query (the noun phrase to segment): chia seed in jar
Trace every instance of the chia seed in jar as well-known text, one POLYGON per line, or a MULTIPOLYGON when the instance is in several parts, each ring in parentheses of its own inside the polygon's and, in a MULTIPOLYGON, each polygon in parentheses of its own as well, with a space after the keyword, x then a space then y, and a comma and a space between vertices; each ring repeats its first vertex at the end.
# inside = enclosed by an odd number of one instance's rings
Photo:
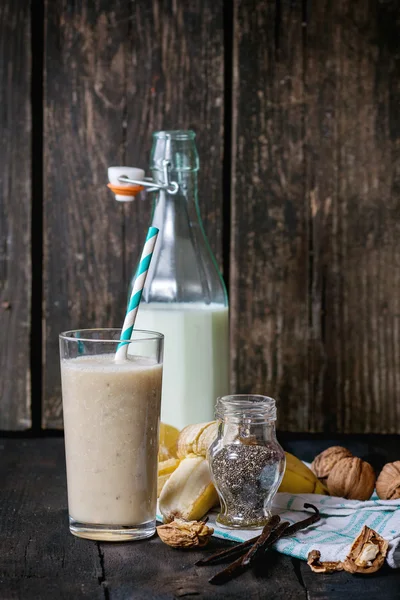
MULTIPOLYGON (((234 409, 217 412, 219 432, 216 440, 210 449, 209 456, 210 466, 214 482, 220 498, 222 510, 217 520, 220 524, 229 527, 255 528, 263 527, 270 515, 270 505, 282 478, 285 460, 283 451, 276 439, 274 421, 275 411, 269 411, 260 404, 259 396, 232 396, 224 398, 240 398, 234 409), (257 398, 257 412, 254 412, 254 424, 248 416, 252 414, 247 404, 246 417, 246 428, 240 421, 240 410, 245 402, 244 398, 257 398), (247 436, 242 437, 245 429, 247 436), (235 432, 240 434, 235 436, 235 432)), ((254 400, 250 400, 251 405, 254 409, 254 400)))

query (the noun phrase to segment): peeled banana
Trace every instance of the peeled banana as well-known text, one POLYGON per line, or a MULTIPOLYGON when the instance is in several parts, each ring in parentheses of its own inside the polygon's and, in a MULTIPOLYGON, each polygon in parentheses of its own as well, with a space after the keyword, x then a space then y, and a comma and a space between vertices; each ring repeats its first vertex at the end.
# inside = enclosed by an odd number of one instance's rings
POLYGON ((177 440, 177 455, 180 459, 192 454, 205 457, 209 447, 216 437, 217 431, 217 425, 215 421, 211 422, 203 423, 189 425, 182 430, 177 440))
POLYGON ((161 475, 171 474, 175 471, 178 466, 180 462, 180 460, 176 458, 171 458, 166 460, 159 463, 158 468, 158 474, 161 475))
MULTIPOLYGON (((197 520, 201 518, 214 506, 218 503, 218 495, 212 483, 206 453, 208 448, 215 438, 217 431, 217 424, 213 422, 188 425, 177 436, 175 428, 164 430, 163 446, 167 447, 165 440, 168 439, 168 459, 159 463, 158 482, 159 507, 165 522, 169 522, 176 517, 188 520, 197 520)), ((327 490, 310 469, 301 461, 291 454, 286 452, 286 469, 278 492, 327 494, 327 490)))
POLYGON ((176 517, 187 520, 199 520, 217 503, 218 499, 217 493, 211 481, 211 477, 208 462, 204 457, 200 456, 190 455, 182 460, 163 486, 159 499, 159 508, 165 522, 170 522, 176 517))

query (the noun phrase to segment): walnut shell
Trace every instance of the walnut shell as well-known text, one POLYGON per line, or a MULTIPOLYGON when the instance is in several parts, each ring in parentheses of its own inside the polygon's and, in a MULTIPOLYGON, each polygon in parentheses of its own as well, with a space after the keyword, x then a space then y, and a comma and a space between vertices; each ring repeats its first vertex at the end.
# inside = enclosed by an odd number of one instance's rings
POLYGON ((400 460, 392 463, 387 463, 383 468, 376 482, 376 490, 379 498, 391 500, 400 499, 400 460))
POLYGON ((328 478, 327 483, 328 490, 330 495, 342 497, 349 499, 362 500, 368 500, 374 490, 376 478, 372 466, 368 463, 356 457, 343 458, 337 462, 331 471, 328 478))
POLYGON ((324 451, 315 457, 315 458, 311 465, 311 469, 318 478, 322 479, 326 479, 329 475, 332 469, 337 462, 343 458, 352 457, 352 453, 344 447, 338 446, 333 446, 328 448, 324 451))
POLYGON ((307 562, 313 572, 320 573, 331 573, 335 571, 339 571, 343 570, 343 566, 342 562, 338 561, 327 561, 321 562, 320 559, 321 555, 320 551, 316 550, 311 550, 308 555, 307 562))
POLYGON ((344 570, 353 573, 357 573, 370 574, 375 572, 383 566, 389 545, 387 541, 375 531, 365 525, 360 533, 353 543, 349 552, 343 564, 344 570))
POLYGON ((176 518, 172 522, 157 527, 157 532, 161 540, 168 545, 179 548, 200 547, 204 547, 208 542, 214 532, 213 528, 207 526, 204 521, 186 521, 182 519, 176 518))

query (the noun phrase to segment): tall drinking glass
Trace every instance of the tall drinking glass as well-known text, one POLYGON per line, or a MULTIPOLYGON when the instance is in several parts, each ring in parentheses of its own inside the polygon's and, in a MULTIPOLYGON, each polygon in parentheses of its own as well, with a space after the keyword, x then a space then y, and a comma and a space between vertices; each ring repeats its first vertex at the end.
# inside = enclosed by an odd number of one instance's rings
POLYGON ((63 332, 60 336, 60 351, 70 530, 76 536, 99 540, 113 541, 141 539, 151 536, 155 531, 157 488, 157 464, 163 354, 163 335, 153 332, 135 330, 128 346, 127 361, 115 362, 114 357, 121 335, 121 329, 95 329, 63 332))

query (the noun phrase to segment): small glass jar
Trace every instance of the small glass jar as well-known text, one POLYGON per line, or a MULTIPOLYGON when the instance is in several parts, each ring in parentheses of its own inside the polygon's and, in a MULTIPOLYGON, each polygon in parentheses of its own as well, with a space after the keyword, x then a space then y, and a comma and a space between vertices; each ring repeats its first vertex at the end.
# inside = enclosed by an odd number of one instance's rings
POLYGON ((270 509, 273 498, 281 482, 285 468, 285 455, 276 438, 275 424, 276 418, 275 399, 259 395, 231 395, 218 398, 216 406, 216 416, 218 427, 217 438, 209 448, 208 457, 213 480, 221 501, 221 511, 217 518, 218 524, 230 528, 259 528, 264 526, 270 516, 270 509))

